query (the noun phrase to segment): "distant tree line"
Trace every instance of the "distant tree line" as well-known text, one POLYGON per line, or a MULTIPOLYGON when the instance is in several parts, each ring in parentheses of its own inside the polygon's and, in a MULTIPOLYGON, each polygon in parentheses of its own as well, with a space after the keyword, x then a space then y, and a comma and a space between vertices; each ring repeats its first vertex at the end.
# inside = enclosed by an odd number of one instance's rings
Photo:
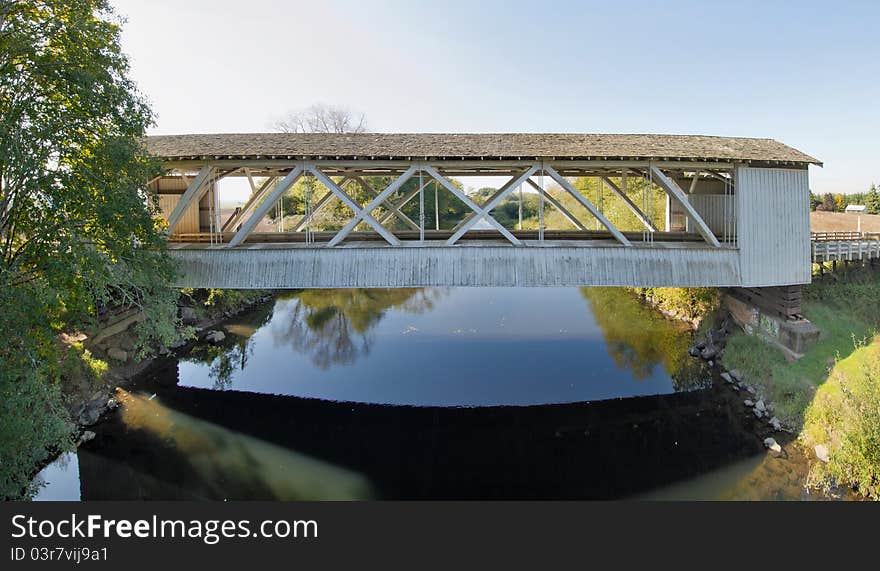
POLYGON ((880 214, 880 191, 875 184, 872 184, 868 192, 848 194, 837 194, 827 193, 822 195, 816 194, 811 192, 810 198, 811 202, 811 210, 816 211, 843 212, 848 205, 864 205, 869 214, 880 214))

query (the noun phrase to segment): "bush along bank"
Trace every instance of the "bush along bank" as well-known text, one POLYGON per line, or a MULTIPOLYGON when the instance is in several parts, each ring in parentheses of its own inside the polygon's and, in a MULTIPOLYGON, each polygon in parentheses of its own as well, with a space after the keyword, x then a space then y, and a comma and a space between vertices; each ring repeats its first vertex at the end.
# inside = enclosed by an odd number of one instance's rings
MULTIPOLYGON (((75 447, 89 441, 96 435, 88 428, 98 423, 104 414, 118 407, 113 395, 117 387, 128 385, 158 361, 186 351, 196 342, 220 343, 226 336, 219 326, 223 321, 240 314, 272 299, 272 293, 265 290, 182 290, 178 302, 178 313, 181 323, 178 329, 177 342, 167 346, 141 347, 138 342, 137 325, 140 321, 137 312, 123 312, 106 319, 91 335, 80 332, 59 335, 63 355, 60 361, 60 388, 65 411, 59 411, 59 417, 66 416, 75 447)), ((52 450, 38 456, 39 464, 27 468, 33 475, 64 450, 52 450)))
POLYGON ((647 304, 669 318, 689 323, 695 328, 699 328, 704 318, 717 310, 720 304, 721 294, 717 288, 680 288, 660 287, 658 288, 629 288, 647 304))
POLYGON ((806 411, 802 439, 818 460, 811 468, 809 481, 811 485, 826 490, 838 485, 847 485, 868 498, 880 502, 880 336, 876 336, 872 341, 862 344, 849 356, 836 362, 826 382, 817 390, 816 395, 806 411))
POLYGON ((738 332, 731 336, 725 348, 724 360, 727 365, 743 372, 776 406, 776 414, 798 439, 805 455, 811 458, 807 485, 825 490, 843 487, 853 489, 866 498, 880 499, 880 421, 877 403, 880 399, 880 339, 876 336, 880 328, 880 272, 870 268, 815 276, 813 282, 804 288, 803 314, 823 332, 820 338, 798 361, 790 362, 777 350, 757 338, 738 332))

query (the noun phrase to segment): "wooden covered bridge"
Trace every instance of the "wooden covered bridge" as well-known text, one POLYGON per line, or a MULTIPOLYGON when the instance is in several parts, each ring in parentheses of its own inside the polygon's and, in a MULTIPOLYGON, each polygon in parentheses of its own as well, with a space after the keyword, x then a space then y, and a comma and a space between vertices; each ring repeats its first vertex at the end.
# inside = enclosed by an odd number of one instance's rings
POLYGON ((811 281, 808 165, 821 162, 775 140, 701 136, 566 134, 295 134, 274 133, 159 136, 147 138, 147 149, 164 162, 166 174, 150 182, 166 215, 172 255, 181 265, 177 287, 253 288, 464 286, 703 286, 759 287, 801 284, 811 281), (219 200, 223 181, 231 177, 246 179, 252 192, 244 205, 224 213, 219 200), (267 227, 266 219, 299 184, 299 211, 288 217, 287 228, 267 227), (459 183, 477 176, 496 184, 492 193, 469 193, 459 183), (510 200, 519 206, 521 219, 502 223, 492 215, 510 200), (332 205, 345 205, 348 219, 320 223, 320 217, 332 205), (521 207, 528 196, 539 205, 536 220, 523 224, 521 207), (440 221, 440 204, 460 203, 461 216, 440 221), (565 226, 550 227, 546 222, 551 211, 565 226))

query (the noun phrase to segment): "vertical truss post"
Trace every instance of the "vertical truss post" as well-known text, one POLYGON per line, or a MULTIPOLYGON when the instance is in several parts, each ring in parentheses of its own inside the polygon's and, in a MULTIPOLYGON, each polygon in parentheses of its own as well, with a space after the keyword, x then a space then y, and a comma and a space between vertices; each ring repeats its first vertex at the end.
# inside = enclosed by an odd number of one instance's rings
POLYGON ((434 194, 435 218, 435 230, 439 231, 440 220, 439 213, 439 190, 437 182, 433 181, 434 194))
POLYGON ((425 206, 424 195, 423 172, 420 164, 418 169, 419 183, 419 205, 420 209, 419 216, 419 222, 420 242, 423 244, 425 240, 425 206))
MULTIPOLYGON (((582 231, 586 231, 587 229, 577 218, 549 193, 545 192, 544 195, 545 200, 551 204, 555 208, 571 223, 577 228, 582 231)), ((539 193, 543 192, 540 186, 532 180, 530 178, 527 182, 539 193)), ((520 226, 522 221, 520 218, 520 226)))

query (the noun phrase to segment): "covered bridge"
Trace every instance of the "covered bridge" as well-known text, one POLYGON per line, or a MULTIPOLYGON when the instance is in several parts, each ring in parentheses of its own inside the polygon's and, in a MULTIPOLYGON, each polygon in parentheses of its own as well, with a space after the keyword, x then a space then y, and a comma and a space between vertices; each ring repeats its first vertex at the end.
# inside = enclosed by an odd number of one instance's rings
POLYGON ((162 160, 167 172, 149 183, 165 212, 173 256, 182 264, 177 286, 235 288, 380 287, 433 286, 709 286, 756 287, 800 284, 810 282, 809 164, 822 165, 814 158, 772 139, 669 135, 541 134, 295 134, 271 133, 156 136, 147 138, 147 149, 162 160), (219 201, 223 181, 233 176, 248 180, 250 198, 238 208, 224 212, 219 201), (479 181, 483 176, 493 192, 469 192, 459 181, 479 181), (294 197, 298 210, 292 213, 278 208, 285 196, 294 197), (519 208, 519 219, 496 216, 501 207, 519 208), (523 219, 523 204, 537 205, 537 215, 523 219), (344 204, 344 219, 326 215, 344 204))

